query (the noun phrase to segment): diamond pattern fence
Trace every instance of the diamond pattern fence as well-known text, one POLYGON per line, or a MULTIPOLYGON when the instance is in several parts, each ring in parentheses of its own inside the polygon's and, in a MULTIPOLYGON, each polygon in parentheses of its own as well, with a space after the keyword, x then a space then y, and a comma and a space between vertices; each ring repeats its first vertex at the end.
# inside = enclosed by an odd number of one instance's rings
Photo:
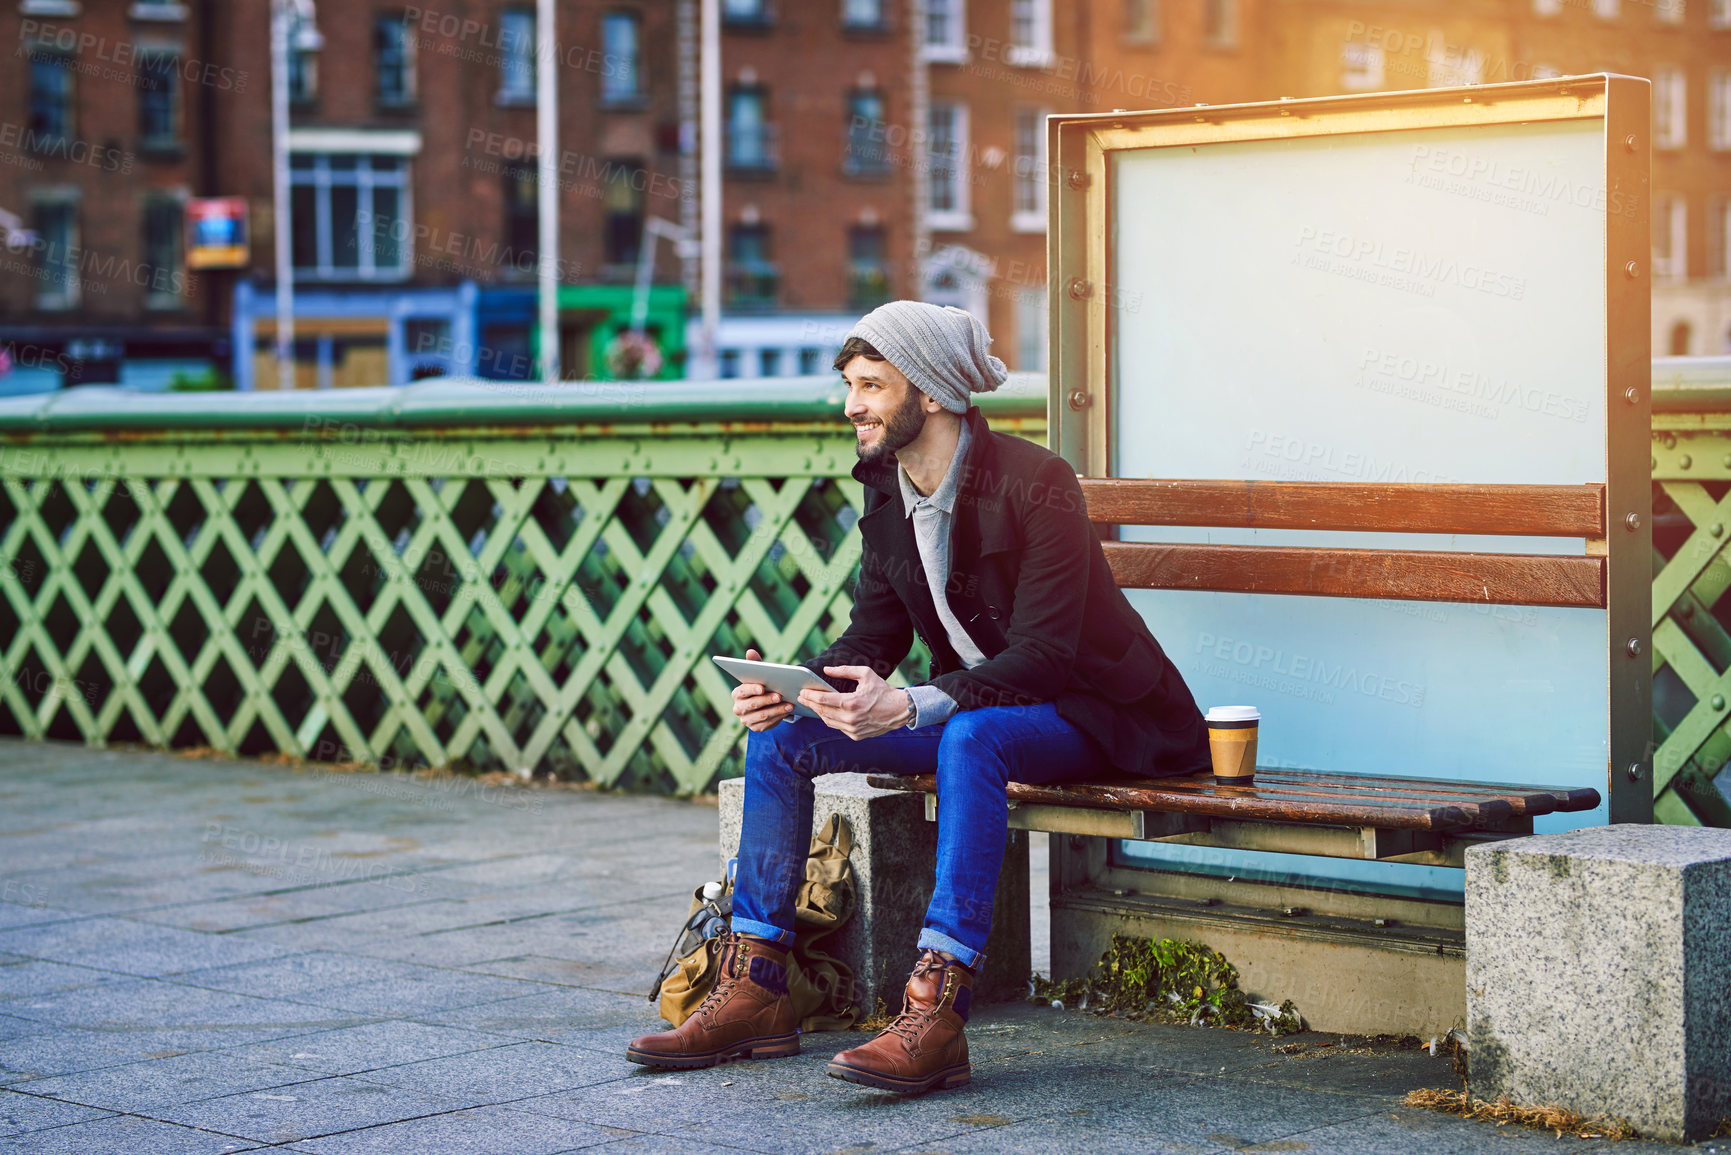
MULTIPOLYGON (((601 422, 512 427, 522 416, 493 397, 480 407, 488 418, 390 429, 387 417, 277 416, 275 429, 129 429, 114 415, 98 431, 22 432, 0 423, 0 732, 101 744, 124 742, 403 767, 450 766, 550 774, 667 793, 700 792, 736 767, 745 731, 730 716, 730 681, 708 658, 755 647, 775 661, 815 654, 846 624, 859 546, 852 438, 826 381, 785 420, 726 424, 726 406, 685 406, 693 420, 621 426, 655 417, 618 406, 601 422)), ((1044 437, 1044 399, 1006 399, 994 423, 1044 437)), ((926 654, 913 654, 901 674, 921 680, 926 654)))

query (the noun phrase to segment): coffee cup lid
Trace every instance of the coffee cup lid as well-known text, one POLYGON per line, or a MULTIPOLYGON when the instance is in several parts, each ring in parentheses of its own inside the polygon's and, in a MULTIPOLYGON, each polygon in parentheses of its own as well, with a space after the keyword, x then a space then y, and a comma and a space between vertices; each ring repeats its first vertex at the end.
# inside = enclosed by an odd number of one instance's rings
POLYGON ((1228 722, 1257 721, 1261 718, 1259 711, 1255 706, 1235 705, 1231 706, 1214 706, 1209 709, 1205 717, 1206 722, 1228 722))

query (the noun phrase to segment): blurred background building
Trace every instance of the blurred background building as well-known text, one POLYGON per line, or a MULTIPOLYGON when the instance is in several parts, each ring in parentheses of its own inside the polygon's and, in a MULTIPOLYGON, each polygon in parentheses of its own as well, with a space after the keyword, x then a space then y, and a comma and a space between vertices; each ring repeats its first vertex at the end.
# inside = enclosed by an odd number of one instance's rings
MULTIPOLYGON (((1515 81, 1604 69, 1653 79, 1654 353, 1731 353, 1731 0, 718 0, 721 18, 723 289, 716 367, 729 378, 824 372, 852 320, 880 301, 907 296, 964 306, 984 316, 1012 368, 1045 368, 1045 115, 1515 81)), ((525 380, 537 375, 537 69, 553 68, 559 109, 559 353, 566 378, 683 377, 699 339, 699 0, 557 0, 554 43, 538 43, 533 0, 429 0, 423 5, 323 2, 290 60, 289 152, 296 387, 400 383, 437 374, 525 380), (651 275, 641 342, 629 335, 640 261, 651 275)), ((143 388, 276 388, 270 0, 0 0, 0 241, 0 392, 114 381, 143 388)))

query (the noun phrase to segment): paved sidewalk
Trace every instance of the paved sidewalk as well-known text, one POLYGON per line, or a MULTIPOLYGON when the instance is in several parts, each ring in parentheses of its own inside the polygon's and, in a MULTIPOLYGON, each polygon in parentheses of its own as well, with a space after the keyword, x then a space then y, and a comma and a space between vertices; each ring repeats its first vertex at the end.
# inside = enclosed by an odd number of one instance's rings
POLYGON ((0 1151, 143 1155, 276 1149, 294 1152, 535 1155, 593 1147, 609 1153, 1130 1151, 1575 1152, 1608 1145, 1624 1155, 1684 1150, 1656 1143, 1600 1144, 1469 1122, 1398 1106, 1409 1088, 1453 1085, 1446 1063, 1421 1052, 1369 1049, 1314 1035, 1292 1056, 1249 1034, 1146 1026, 1017 1004, 979 1007, 969 1032, 976 1078, 968 1087, 907 1100, 827 1079, 825 1060, 863 1035, 810 1036, 800 1058, 668 1075, 625 1063, 624 1043, 661 1024, 642 996, 696 885, 715 872, 716 810, 701 804, 565 790, 482 787, 470 779, 423 780, 0 740, 0 1151))

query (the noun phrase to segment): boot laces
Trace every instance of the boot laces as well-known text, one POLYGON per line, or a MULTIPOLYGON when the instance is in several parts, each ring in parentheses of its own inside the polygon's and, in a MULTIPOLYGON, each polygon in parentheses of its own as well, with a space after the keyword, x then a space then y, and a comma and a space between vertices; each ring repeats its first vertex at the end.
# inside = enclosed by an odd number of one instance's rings
POLYGON ((747 948, 736 933, 729 931, 720 936, 722 954, 716 981, 693 1014, 706 1014, 714 1009, 714 1005, 733 990, 745 971, 747 948))
MULTIPOLYGON (((941 988, 938 1001, 931 1009, 919 1008, 905 1004, 902 1013, 885 1029, 884 1034, 895 1034, 916 1043, 924 1030, 937 1016, 942 998, 941 988)), ((945 961, 930 953, 922 955, 917 963, 911 977, 917 979, 944 969, 945 961)))

